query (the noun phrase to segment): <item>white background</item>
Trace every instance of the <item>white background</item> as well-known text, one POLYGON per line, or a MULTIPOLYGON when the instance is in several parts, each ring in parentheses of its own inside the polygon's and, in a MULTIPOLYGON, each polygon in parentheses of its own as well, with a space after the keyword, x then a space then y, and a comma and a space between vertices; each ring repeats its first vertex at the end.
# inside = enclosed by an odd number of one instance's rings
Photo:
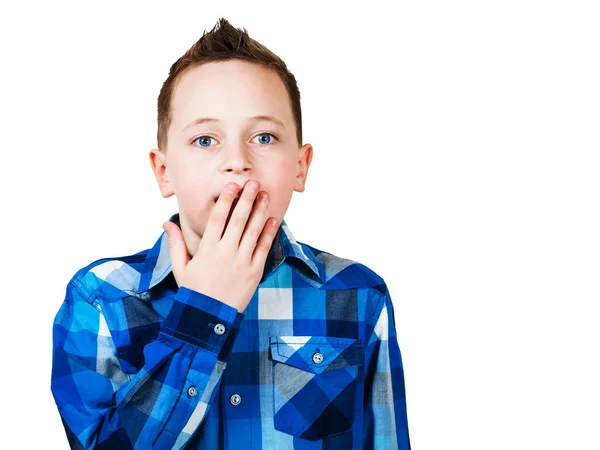
POLYGON ((66 285, 76 270, 99 258, 128 255, 150 247, 162 232, 161 224, 176 211, 176 198, 162 199, 150 168, 148 151, 156 145, 156 99, 171 64, 222 16, 282 57, 297 78, 302 96, 304 139, 315 147, 305 193, 295 193, 285 218, 297 239, 317 248, 364 263, 386 279, 394 302, 397 331, 404 362, 410 434, 414 450, 464 449, 600 449, 599 291, 600 247, 600 51, 599 12, 596 1, 492 1, 369 2, 352 6, 347 2, 42 2, 5 2, 0 9, 2 169, 2 392, 3 420, 0 448, 69 448, 50 390, 52 321, 64 297, 66 285))

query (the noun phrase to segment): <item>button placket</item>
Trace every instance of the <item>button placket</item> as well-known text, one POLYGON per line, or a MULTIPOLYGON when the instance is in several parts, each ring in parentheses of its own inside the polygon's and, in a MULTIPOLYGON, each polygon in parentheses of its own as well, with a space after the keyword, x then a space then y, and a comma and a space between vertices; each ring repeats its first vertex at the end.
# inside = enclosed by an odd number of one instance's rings
POLYGON ((188 396, 191 397, 195 397, 197 394, 197 390, 195 386, 190 386, 187 391, 188 396))

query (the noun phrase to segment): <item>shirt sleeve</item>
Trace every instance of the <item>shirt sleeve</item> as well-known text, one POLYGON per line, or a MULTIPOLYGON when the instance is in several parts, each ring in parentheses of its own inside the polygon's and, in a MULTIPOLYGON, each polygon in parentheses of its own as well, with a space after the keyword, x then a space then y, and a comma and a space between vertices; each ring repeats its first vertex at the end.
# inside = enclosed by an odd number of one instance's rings
POLYGON ((408 428, 404 375, 400 350, 397 339, 393 305, 386 285, 384 294, 377 293, 379 299, 374 318, 374 327, 368 344, 367 353, 368 363, 365 376, 365 408, 363 416, 364 420, 364 437, 363 448, 381 450, 411 450, 408 428))
POLYGON ((82 449, 177 449, 183 447, 203 420, 217 392, 226 363, 244 315, 232 307, 210 297, 182 286, 174 298, 174 303, 157 336, 144 347, 144 366, 133 376, 122 371, 111 333, 119 332, 108 327, 100 306, 82 285, 72 279, 68 284, 65 299, 55 319, 53 327, 53 353, 51 387, 71 448, 82 449))

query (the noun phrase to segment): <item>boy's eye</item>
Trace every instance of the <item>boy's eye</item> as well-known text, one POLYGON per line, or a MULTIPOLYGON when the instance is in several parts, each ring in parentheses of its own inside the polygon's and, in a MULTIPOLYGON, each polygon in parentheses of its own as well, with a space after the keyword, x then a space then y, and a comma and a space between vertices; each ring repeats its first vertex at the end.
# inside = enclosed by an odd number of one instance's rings
MULTIPOLYGON (((264 144, 266 145, 270 144, 272 140, 276 140, 277 137, 270 133, 261 133, 253 139, 260 138, 258 143, 264 144), (263 136, 270 136, 270 138, 264 139, 263 136)), ((192 143, 198 141, 201 147, 210 147, 210 140, 215 138, 208 136, 200 136, 192 141, 192 143)))
POLYGON ((197 138, 192 142, 199 141, 201 147, 205 147, 210 146, 210 139, 214 139, 208 136, 202 136, 197 138), (206 144, 208 145, 203 145, 206 144))
MULTIPOLYGON (((260 138, 262 136, 269 136, 274 139, 278 139, 275 136, 269 133, 262 133, 258 135, 257 134, 256 138, 260 138)), ((270 144, 272 139, 269 139, 268 142, 263 141, 265 140, 259 139, 259 142, 263 144, 270 144)))

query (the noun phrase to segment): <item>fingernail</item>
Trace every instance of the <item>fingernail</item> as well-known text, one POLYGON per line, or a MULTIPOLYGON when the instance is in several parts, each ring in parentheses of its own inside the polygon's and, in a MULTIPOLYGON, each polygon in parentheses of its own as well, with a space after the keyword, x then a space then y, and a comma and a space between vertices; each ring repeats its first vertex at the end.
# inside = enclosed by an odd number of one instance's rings
POLYGON ((235 184, 229 184, 228 187, 231 192, 237 192, 238 186, 235 184))

